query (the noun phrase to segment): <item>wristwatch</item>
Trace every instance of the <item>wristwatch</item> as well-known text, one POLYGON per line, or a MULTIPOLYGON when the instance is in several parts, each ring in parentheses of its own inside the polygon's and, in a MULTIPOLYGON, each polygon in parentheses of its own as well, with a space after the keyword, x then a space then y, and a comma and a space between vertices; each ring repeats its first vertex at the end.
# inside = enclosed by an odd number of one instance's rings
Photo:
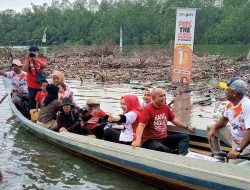
POLYGON ((238 145, 235 149, 236 151, 242 153, 243 152, 242 148, 238 145))

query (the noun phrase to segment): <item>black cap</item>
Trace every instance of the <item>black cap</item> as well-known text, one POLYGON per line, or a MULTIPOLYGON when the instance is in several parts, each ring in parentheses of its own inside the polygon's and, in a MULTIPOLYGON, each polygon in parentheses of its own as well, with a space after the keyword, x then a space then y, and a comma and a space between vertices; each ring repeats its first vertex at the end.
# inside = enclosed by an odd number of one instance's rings
POLYGON ((63 98, 62 103, 61 107, 62 106, 67 105, 74 106, 74 104, 70 98, 63 98))
POLYGON ((29 49, 30 53, 31 52, 39 51, 39 48, 36 46, 30 46, 29 49))

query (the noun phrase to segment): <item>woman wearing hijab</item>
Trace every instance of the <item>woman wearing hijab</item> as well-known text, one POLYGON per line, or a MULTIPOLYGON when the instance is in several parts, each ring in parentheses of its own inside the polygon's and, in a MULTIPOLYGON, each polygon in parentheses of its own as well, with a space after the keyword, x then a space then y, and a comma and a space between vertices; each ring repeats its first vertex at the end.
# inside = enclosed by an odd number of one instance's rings
POLYGON ((122 124, 111 124, 107 126, 109 126, 104 132, 104 140, 121 143, 124 144, 130 144, 133 140, 135 131, 139 121, 140 116, 141 106, 138 97, 135 95, 126 95, 122 97, 120 101, 121 105, 121 109, 123 110, 123 114, 117 115, 113 115, 111 114, 108 119, 109 122, 118 122, 122 124))
POLYGON ((54 71, 51 76, 52 76, 52 82, 51 80, 50 84, 54 84, 59 87, 59 86, 64 87, 66 95, 67 94, 68 94, 70 95, 66 97, 73 99, 71 100, 74 101, 73 98, 74 94, 68 83, 65 82, 65 77, 63 73, 59 71, 54 71))
POLYGON ((45 99, 44 103, 44 107, 41 108, 38 116, 37 124, 49 129, 56 130, 57 128, 57 124, 55 118, 56 118, 56 114, 59 109, 61 105, 61 101, 59 100, 58 99, 58 92, 59 90, 57 86, 53 84, 48 84, 50 85, 47 85, 46 89, 48 93, 48 94, 45 99))

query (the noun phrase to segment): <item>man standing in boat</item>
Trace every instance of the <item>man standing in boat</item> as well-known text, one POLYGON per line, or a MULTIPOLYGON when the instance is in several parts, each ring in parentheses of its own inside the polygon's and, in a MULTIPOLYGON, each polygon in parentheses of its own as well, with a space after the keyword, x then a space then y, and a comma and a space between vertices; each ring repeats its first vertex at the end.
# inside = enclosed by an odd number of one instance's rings
MULTIPOLYGON (((240 155, 246 155, 250 157, 250 144, 249 146, 250 140, 250 100, 245 96, 247 89, 247 84, 242 80, 236 77, 232 77, 228 83, 223 82, 219 83, 221 88, 225 89, 226 98, 229 102, 227 104, 223 115, 213 126, 209 128, 208 138, 212 152, 216 154, 221 151, 220 148, 220 140, 231 146, 232 146, 232 150, 228 154, 228 158, 232 159, 236 159, 240 155), (227 126, 228 122, 230 123, 229 127, 227 126)), ((238 161, 234 161, 231 163, 237 163, 243 160, 239 160, 238 161)))
POLYGON ((29 99, 30 109, 34 109, 36 107, 36 103, 35 99, 36 95, 40 89, 40 83, 37 82, 37 74, 43 72, 44 72, 44 70, 47 66, 46 61, 45 59, 40 57, 39 48, 36 46, 30 46, 29 51, 26 56, 26 58, 23 63, 23 70, 27 72, 27 82, 29 94, 29 99))
POLYGON ((152 102, 147 105, 144 109, 141 116, 136 132, 136 140, 132 144, 133 147, 138 147, 142 145, 145 148, 164 152, 173 153, 177 153, 185 156, 188 152, 189 140, 189 136, 186 134, 167 134, 167 122, 170 121, 178 127, 186 129, 191 132, 194 132, 194 128, 185 124, 180 120, 178 119, 165 102, 166 102, 166 93, 163 89, 159 88, 154 88, 151 93, 152 98, 152 102))

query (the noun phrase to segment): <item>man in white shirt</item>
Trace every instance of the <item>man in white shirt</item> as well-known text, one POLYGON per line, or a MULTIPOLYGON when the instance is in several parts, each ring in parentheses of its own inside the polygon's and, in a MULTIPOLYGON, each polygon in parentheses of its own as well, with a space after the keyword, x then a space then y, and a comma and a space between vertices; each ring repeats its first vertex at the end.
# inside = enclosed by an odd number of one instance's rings
MULTIPOLYGON (((227 104, 223 115, 210 129, 208 134, 208 138, 212 152, 217 154, 220 150, 220 146, 219 141, 220 140, 231 146, 232 146, 232 150, 228 154, 228 158, 232 159, 236 159, 240 155, 250 156, 250 100, 245 96, 247 89, 247 84, 242 80, 236 77, 232 77, 228 83, 221 82, 219 86, 225 90, 226 97, 229 102, 227 104), (227 126, 228 122, 230 123, 229 127, 227 126)), ((237 162, 231 162, 234 163, 239 163, 237 162)))
POLYGON ((11 95, 13 103, 18 106, 21 107, 21 105, 22 99, 27 98, 28 98, 28 93, 27 80, 27 76, 26 72, 22 71, 22 64, 20 60, 16 59, 13 59, 11 67, 12 67, 12 71, 9 71, 7 72, 3 70, 0 70, 0 75, 1 75, 8 78, 11 82, 12 87, 12 91, 11 95))

